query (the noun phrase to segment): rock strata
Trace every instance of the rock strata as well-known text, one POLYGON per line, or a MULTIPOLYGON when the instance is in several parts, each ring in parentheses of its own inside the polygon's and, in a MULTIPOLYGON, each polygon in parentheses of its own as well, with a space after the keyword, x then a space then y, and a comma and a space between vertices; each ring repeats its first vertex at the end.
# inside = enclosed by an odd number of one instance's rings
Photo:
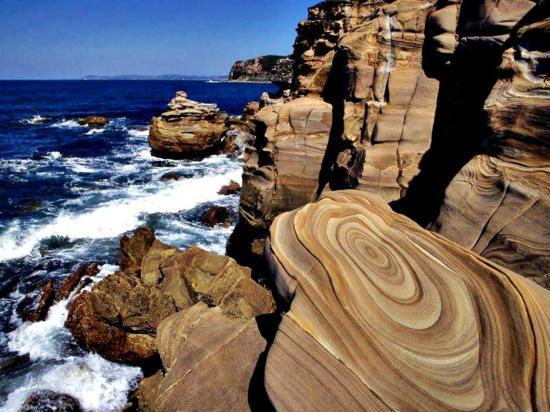
POLYGON ((265 380, 268 393, 277 410, 546 410, 550 401, 548 387, 550 372, 550 319, 545 308, 550 306, 550 291, 437 235, 421 228, 410 219, 392 212, 381 198, 358 191, 338 191, 329 194, 318 202, 279 216, 273 224, 267 252, 279 292, 291 305, 284 317, 268 355, 265 380))
POLYGON ((223 149, 223 143, 222 139, 228 130, 228 115, 220 111, 215 104, 202 103, 188 99, 185 92, 180 90, 168 105, 169 110, 159 116, 152 119, 149 137, 149 143, 155 156, 170 158, 199 158, 207 156, 223 149))
MULTIPOLYGON (((550 154, 549 147, 550 138, 550 85, 548 81, 548 63, 550 59, 548 44, 550 25, 547 1, 536 5, 530 1, 516 1, 507 6, 503 4, 492 11, 486 10, 489 27, 483 27, 476 16, 464 4, 459 11, 463 19, 471 25, 470 31, 461 34, 454 49, 434 48, 433 57, 444 69, 434 64, 433 72, 446 69, 445 74, 454 82, 465 81, 453 70, 458 70, 457 62, 483 64, 494 84, 479 109, 483 133, 479 138, 471 159, 466 156, 464 164, 445 189, 441 207, 431 229, 476 252, 525 276, 541 278, 550 272, 550 154), (495 30, 490 38, 476 40, 475 36, 485 32, 490 26, 495 30), (475 57, 481 54, 493 56, 493 60, 483 60, 475 57)), ((447 132, 463 136, 464 127, 455 121, 447 132)), ((454 8, 449 4, 433 16, 434 24, 442 23, 442 13, 454 8)))

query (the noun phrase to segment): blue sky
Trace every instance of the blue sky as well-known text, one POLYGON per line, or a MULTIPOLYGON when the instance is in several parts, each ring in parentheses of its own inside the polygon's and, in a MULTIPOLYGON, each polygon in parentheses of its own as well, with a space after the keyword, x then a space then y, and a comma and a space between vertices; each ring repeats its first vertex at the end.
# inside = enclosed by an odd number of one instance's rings
POLYGON ((297 23, 307 17, 307 9, 321 0, 159 0, 155 1, 129 0, 0 0, 0 79, 28 78, 43 79, 76 78, 90 74, 162 74, 167 73, 209 75, 225 75, 234 61, 266 54, 289 54, 292 50, 297 23))

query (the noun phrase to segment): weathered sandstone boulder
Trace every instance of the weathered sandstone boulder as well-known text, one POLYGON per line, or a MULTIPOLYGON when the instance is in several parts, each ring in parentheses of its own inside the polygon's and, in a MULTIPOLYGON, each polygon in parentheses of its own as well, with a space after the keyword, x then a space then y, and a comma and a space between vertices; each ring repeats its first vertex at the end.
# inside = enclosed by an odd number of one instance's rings
POLYGON ((413 410, 418 411, 463 410, 547 410, 550 400, 548 388, 550 375, 550 317, 546 308, 550 307, 550 292, 521 276, 477 255, 438 235, 421 228, 411 220, 393 212, 382 199, 363 191, 334 191, 318 202, 279 216, 273 223, 267 252, 279 292, 290 303, 290 310, 284 316, 267 359, 265 380, 268 393, 277 410, 346 410, 413 410))
POLYGON ((201 216, 201 221, 208 226, 213 227, 220 224, 228 225, 231 223, 230 212, 229 208, 221 206, 214 205, 205 210, 201 216))
POLYGON ((214 104, 201 103, 188 99, 186 92, 180 91, 168 105, 169 110, 160 116, 152 118, 149 137, 149 143, 155 156, 170 158, 198 158, 207 156, 223 149, 223 138, 228 129, 227 122, 229 117, 214 104))
POLYGON ((89 126, 89 127, 98 129, 103 127, 107 125, 109 122, 108 118, 107 118, 103 116, 87 116, 82 119, 79 120, 78 123, 83 126, 89 126))
POLYGON ((171 316, 162 322, 158 330, 157 341, 160 356, 164 367, 164 371, 142 381, 138 393, 140 408, 145 411, 243 411, 250 410, 248 401, 250 381, 260 355, 267 344, 260 334, 254 318, 247 320, 231 318, 223 315, 220 308, 209 308, 205 303, 198 303, 189 309, 171 316))

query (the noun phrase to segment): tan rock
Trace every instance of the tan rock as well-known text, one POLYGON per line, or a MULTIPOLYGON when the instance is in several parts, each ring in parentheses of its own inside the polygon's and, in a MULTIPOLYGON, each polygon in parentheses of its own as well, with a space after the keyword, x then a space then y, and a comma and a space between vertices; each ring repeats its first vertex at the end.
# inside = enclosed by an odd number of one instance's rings
POLYGON ((140 278, 144 285, 149 286, 157 286, 161 280, 162 276, 160 266, 162 261, 176 253, 178 249, 165 244, 157 240, 155 240, 152 244, 146 255, 143 258, 141 267, 140 278))
POLYGON ((168 318, 159 326, 157 340, 159 351, 165 370, 164 377, 158 374, 141 382, 138 394, 141 408, 146 411, 243 411, 250 410, 248 402, 248 388, 260 353, 264 350, 266 343, 259 333, 256 323, 253 319, 243 320, 224 316, 220 308, 209 308, 202 302, 188 309, 168 318))
POLYGON ((189 100, 184 92, 179 92, 176 96, 168 105, 170 110, 152 119, 149 137, 149 143, 155 155, 170 158, 187 158, 204 157, 223 149, 222 138, 228 130, 227 126, 228 116, 219 110, 215 104, 208 104, 189 100))
POLYGON ((87 116, 82 119, 80 119, 78 123, 81 125, 86 126, 97 129, 101 128, 107 125, 109 122, 108 118, 103 116, 97 116, 93 115, 91 116, 87 116))
POLYGON ((424 411, 447 410, 545 410, 550 401, 548 387, 550 372, 550 319, 546 309, 550 304, 550 292, 528 280, 420 227, 409 219, 393 212, 382 199, 359 191, 337 191, 329 194, 319 202, 279 216, 272 225, 268 255, 280 293, 292 304, 284 317, 268 355, 265 380, 268 393, 277 410, 413 410, 424 411))
POLYGON ((153 231, 147 227, 141 227, 134 232, 132 236, 124 235, 121 240, 120 245, 120 253, 119 262, 121 271, 127 272, 138 273, 141 269, 142 260, 153 243, 155 239, 153 231))

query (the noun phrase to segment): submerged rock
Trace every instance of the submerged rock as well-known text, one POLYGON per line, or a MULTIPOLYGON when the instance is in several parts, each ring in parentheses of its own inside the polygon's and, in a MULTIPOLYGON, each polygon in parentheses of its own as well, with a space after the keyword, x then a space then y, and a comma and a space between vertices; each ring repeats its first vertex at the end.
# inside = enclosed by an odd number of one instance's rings
POLYGON ((218 206, 214 205, 207 209, 201 216, 202 222, 211 227, 221 224, 225 224, 229 223, 230 219, 230 211, 228 207, 218 206))
POLYGON ((33 393, 29 397, 23 404, 19 410, 19 412, 82 412, 83 410, 78 400, 69 395, 59 393, 49 390, 41 390, 33 393))
POLYGON ((240 184, 239 183, 232 180, 231 181, 228 185, 226 185, 222 186, 218 192, 218 194, 223 195, 231 195, 240 192, 241 188, 240 184))
POLYGON ((103 116, 87 116, 84 118, 79 120, 78 122, 79 124, 84 126, 84 125, 88 126, 92 128, 101 128, 105 126, 109 123, 109 119, 103 116))
POLYGON ((180 90, 168 105, 170 110, 152 119, 149 135, 149 143, 155 155, 168 158, 201 158, 215 153, 223 148, 222 138, 228 130, 227 122, 229 118, 227 114, 221 112, 215 104, 202 103, 188 99, 185 92, 180 90))

